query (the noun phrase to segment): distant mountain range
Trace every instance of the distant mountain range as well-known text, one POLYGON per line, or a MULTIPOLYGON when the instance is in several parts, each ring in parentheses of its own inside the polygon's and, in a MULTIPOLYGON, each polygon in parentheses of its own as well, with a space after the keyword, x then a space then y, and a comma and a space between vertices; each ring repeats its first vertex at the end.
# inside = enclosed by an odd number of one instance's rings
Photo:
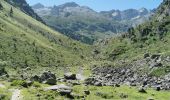
POLYGON ((46 7, 43 5, 39 3, 32 6, 33 10, 50 26, 60 32, 74 39, 79 40, 86 43, 92 44, 95 40, 112 36, 118 33, 126 32, 128 28, 139 24, 147 20, 152 13, 154 11, 150 11, 145 8, 142 8, 138 10, 134 9, 130 9, 122 11, 118 10, 105 11, 97 12, 86 6, 81 6, 77 4, 74 2, 70 2, 62 5, 50 7, 46 7))

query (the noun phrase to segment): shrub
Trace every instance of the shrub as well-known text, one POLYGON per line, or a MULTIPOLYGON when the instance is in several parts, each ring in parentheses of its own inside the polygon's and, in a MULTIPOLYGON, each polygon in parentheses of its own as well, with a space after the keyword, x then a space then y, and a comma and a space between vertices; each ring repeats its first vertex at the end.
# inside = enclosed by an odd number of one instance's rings
POLYGON ((35 87, 41 87, 41 84, 38 82, 34 82, 33 85, 35 87))
POLYGON ((109 93, 98 92, 97 91, 96 96, 100 96, 100 97, 105 99, 109 99, 113 98, 113 95, 111 94, 114 94, 109 92, 109 93))
POLYGON ((13 80, 11 84, 11 86, 20 86, 27 87, 27 82, 23 80, 13 80))

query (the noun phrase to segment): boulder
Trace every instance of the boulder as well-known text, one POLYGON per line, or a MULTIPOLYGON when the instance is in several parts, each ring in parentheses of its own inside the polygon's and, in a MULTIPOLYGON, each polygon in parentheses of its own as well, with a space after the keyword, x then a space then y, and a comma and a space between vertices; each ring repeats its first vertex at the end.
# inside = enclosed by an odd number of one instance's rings
POLYGON ((86 79, 85 78, 84 84, 89 85, 94 85, 95 77, 90 77, 86 79))
POLYGON ((31 81, 36 81, 42 83, 51 85, 55 85, 57 81, 56 78, 55 74, 54 74, 49 71, 46 71, 48 72, 44 72, 41 76, 36 75, 30 78, 31 81))
POLYGON ((54 74, 49 71, 48 72, 44 72, 40 77, 41 82, 46 84, 55 85, 57 81, 56 78, 55 74, 54 74))
POLYGON ((143 88, 145 87, 140 87, 138 90, 138 92, 143 93, 147 93, 145 89, 143 88))
POLYGON ((120 87, 120 85, 119 84, 115 84, 115 87, 120 87))
POLYGON ((49 78, 51 79, 48 79, 42 82, 45 84, 54 85, 56 84, 56 79, 49 78))
POLYGON ((57 81, 62 82, 66 82, 66 79, 64 78, 58 78, 57 81))
POLYGON ((76 80, 76 74, 70 73, 65 73, 64 76, 65 79, 70 80, 76 80))
POLYGON ((150 57, 149 53, 145 53, 144 56, 144 58, 146 58, 150 57))
POLYGON ((161 90, 161 86, 159 85, 157 86, 156 87, 156 91, 160 91, 161 90))
POLYGON ((31 77, 30 80, 33 81, 40 82, 41 79, 40 78, 38 75, 35 75, 31 77))
POLYGON ((79 74, 76 74, 76 79, 78 80, 82 80, 83 81, 85 79, 83 75, 79 74))
POLYGON ((95 82, 94 85, 95 86, 102 86, 102 83, 98 81, 99 82, 95 82))
POLYGON ((78 81, 76 80, 68 80, 67 83, 69 83, 73 85, 73 86, 82 84, 78 81))
POLYGON ((150 65, 151 68, 156 67, 162 67, 164 65, 162 63, 152 62, 150 65))
POLYGON ((30 86, 33 84, 33 81, 26 81, 27 85, 30 86))
POLYGON ((152 56, 151 54, 151 59, 157 59, 162 55, 157 54, 153 54, 152 56))
POLYGON ((61 95, 70 95, 71 91, 72 93, 72 88, 63 84, 59 84, 61 85, 56 85, 45 88, 46 92, 48 90, 58 91, 61 95))

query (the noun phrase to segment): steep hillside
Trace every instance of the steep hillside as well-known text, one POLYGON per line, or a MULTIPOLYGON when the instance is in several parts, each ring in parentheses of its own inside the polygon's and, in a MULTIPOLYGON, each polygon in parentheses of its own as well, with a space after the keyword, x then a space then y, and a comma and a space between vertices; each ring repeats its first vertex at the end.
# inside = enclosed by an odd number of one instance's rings
POLYGON ((53 30, 29 16, 22 12, 18 9, 13 6, 2 0, 0 3, 1 3, 2 7, 0 11, 0 62, 5 63, 6 68, 9 73, 9 75, 14 75, 12 74, 19 76, 19 74, 23 74, 22 69, 24 69, 28 67, 32 69, 30 73, 36 74, 37 73, 42 70, 48 69, 52 70, 63 69, 63 70, 60 71, 64 71, 64 69, 63 68, 67 67, 71 68, 73 66, 77 66, 83 64, 81 63, 85 63, 90 55, 90 46, 83 44, 82 44, 67 37, 53 30), (17 72, 18 71, 17 75, 15 72, 17 72))
POLYGON ((93 10, 88 7, 84 6, 80 6, 77 4, 73 2, 72 2, 61 5, 52 7, 41 7, 43 6, 37 8, 35 4, 33 7, 34 10, 47 24, 48 25, 64 34, 74 39, 79 40, 86 43, 92 44, 95 40, 115 35, 116 33, 120 33, 125 31, 130 27, 125 24, 120 23, 116 21, 112 21, 112 19, 107 18, 97 12, 93 10))
POLYGON ((45 23, 33 10, 27 3, 25 0, 6 0, 7 2, 14 6, 18 8, 28 15, 43 23, 45 24, 45 23))

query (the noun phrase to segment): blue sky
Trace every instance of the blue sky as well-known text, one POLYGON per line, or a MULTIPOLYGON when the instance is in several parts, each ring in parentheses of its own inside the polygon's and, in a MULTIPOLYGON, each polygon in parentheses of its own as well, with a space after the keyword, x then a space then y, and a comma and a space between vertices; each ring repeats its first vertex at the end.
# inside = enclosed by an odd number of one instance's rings
POLYGON ((93 9, 97 11, 107 11, 113 9, 125 10, 126 9, 133 8, 138 9, 144 7, 148 9, 152 9, 158 7, 159 5, 163 0, 25 0, 31 5, 33 5, 37 3, 41 3, 47 6, 59 5, 67 2, 72 2, 72 1, 77 3, 78 4, 82 6, 88 6, 93 9))

